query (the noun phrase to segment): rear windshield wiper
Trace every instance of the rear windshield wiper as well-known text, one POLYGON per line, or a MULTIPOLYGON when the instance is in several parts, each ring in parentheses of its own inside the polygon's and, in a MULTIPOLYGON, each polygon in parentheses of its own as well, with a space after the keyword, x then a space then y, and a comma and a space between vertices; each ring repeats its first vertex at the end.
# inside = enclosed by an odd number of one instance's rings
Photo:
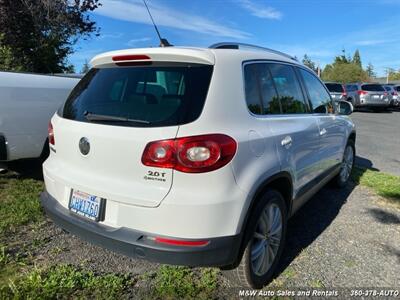
POLYGON ((144 120, 133 119, 124 117, 113 116, 107 115, 96 114, 89 112, 85 112, 84 115, 87 120, 92 121, 97 121, 116 122, 132 122, 146 124, 151 124, 151 122, 144 120))

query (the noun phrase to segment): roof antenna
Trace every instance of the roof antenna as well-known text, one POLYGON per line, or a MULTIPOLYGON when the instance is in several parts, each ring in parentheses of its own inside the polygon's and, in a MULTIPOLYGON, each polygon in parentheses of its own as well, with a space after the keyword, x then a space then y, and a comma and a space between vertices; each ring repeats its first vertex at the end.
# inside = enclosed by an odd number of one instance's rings
POLYGON ((167 39, 161 37, 160 33, 156 25, 149 9, 147 5, 146 0, 143 0, 143 2, 147 10, 153 24, 157 34, 160 41, 160 47, 169 47, 174 46, 170 44, 167 39))

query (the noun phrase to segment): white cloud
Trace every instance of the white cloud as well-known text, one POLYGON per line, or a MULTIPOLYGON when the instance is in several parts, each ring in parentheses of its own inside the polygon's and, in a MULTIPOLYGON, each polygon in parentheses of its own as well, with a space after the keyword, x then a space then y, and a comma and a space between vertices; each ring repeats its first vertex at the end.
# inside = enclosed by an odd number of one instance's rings
POLYGON ((396 39, 368 39, 366 40, 362 40, 354 42, 354 45, 361 46, 371 46, 375 45, 386 44, 394 42, 396 42, 396 39))
POLYGON ((280 20, 282 17, 282 13, 273 7, 265 6, 259 3, 256 3, 250 0, 238 0, 239 3, 243 8, 247 10, 254 16, 265 19, 271 19, 280 20))
POLYGON ((119 32, 120 33, 101 33, 99 37, 98 38, 99 40, 110 39, 118 39, 124 36, 124 34, 119 32))
POLYGON ((126 44, 131 47, 135 47, 138 44, 152 40, 150 37, 144 37, 142 38, 138 38, 129 40, 126 44))
MULTIPOLYGON (((236 29, 227 26, 208 19, 202 16, 184 13, 156 3, 153 1, 148 4, 157 25, 200 33, 210 35, 228 37, 238 39, 244 39, 251 36, 249 33, 236 29)), ((102 6, 95 10, 96 15, 97 14, 116 19, 137 23, 147 24, 151 25, 151 21, 142 1, 136 0, 125 1, 119 0, 102 0, 102 6)))

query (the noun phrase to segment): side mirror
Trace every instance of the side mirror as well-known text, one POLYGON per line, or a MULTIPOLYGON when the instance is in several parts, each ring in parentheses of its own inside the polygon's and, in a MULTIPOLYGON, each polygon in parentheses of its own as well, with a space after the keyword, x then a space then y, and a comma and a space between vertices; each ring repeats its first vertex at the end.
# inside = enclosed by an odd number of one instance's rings
POLYGON ((353 106, 350 102, 341 100, 337 102, 337 110, 338 114, 343 115, 348 115, 352 114, 353 110, 354 110, 353 106))

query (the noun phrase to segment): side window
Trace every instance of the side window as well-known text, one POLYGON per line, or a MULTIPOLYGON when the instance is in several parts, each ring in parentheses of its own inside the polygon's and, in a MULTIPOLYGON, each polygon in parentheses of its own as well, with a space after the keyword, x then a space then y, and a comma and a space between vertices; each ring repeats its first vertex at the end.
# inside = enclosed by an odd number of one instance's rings
POLYGON ((262 109, 260 95, 258 80, 258 64, 249 64, 244 67, 245 95, 248 108, 252 113, 257 114, 262 114, 262 109))
POLYGON ((334 111, 330 95, 319 80, 318 80, 316 76, 307 71, 303 69, 300 69, 300 73, 301 73, 304 80, 304 83, 307 89, 309 94, 312 107, 314 113, 333 113, 334 111))
POLYGON ((258 63, 256 64, 250 64, 245 66, 245 80, 246 100, 250 111, 256 114, 280 114, 281 110, 278 96, 275 89, 274 85, 267 63, 258 63))
POLYGON ((268 67, 268 64, 258 64, 259 77, 259 81, 263 111, 264 114, 280 114, 281 112, 279 98, 276 92, 271 74, 268 67))
POLYGON ((271 72, 272 77, 281 105, 283 114, 306 113, 307 109, 305 103, 303 94, 301 88, 294 70, 292 66, 281 64, 277 64, 268 64, 271 72))

